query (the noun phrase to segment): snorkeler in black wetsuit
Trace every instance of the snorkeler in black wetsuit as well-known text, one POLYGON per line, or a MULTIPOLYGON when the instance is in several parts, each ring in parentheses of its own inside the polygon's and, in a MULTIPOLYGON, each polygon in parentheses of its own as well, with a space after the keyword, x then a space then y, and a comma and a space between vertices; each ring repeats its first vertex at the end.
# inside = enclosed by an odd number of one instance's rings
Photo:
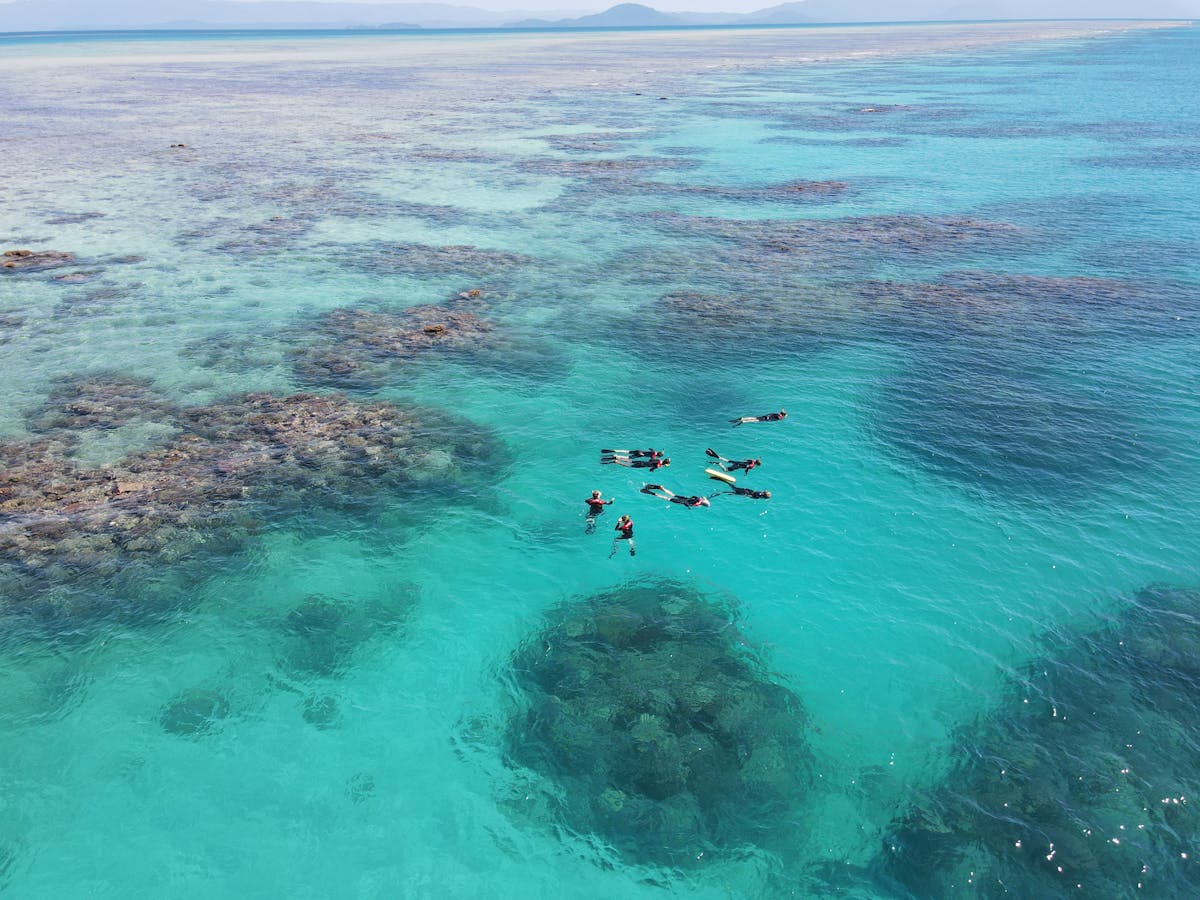
POLYGON ((628 450, 620 449, 601 449, 601 456, 623 456, 633 458, 650 458, 661 457, 664 455, 662 450, 648 449, 643 450, 639 449, 628 450))
POLYGON ((733 486, 727 491, 718 492, 734 495, 745 496, 754 499, 771 499, 771 492, 768 490, 757 490, 741 487, 733 486))
POLYGON ((671 462, 670 458, 658 456, 650 458, 635 459, 626 456, 601 457, 600 463, 605 464, 614 464, 632 468, 643 468, 655 471, 665 466, 669 466, 671 462))
POLYGON ((678 495, 661 485, 655 484, 644 484, 640 492, 691 508, 696 508, 702 506, 706 507, 710 506, 709 498, 702 496, 685 496, 678 495))
POLYGON ((771 413, 758 416, 749 416, 732 419, 729 422, 735 427, 745 423, 768 422, 780 421, 786 418, 787 414, 785 410, 781 410, 777 413, 771 413))
POLYGON ((747 474, 756 468, 762 465, 762 460, 757 458, 742 460, 733 460, 723 457, 710 448, 705 451, 707 455, 718 460, 718 465, 723 471, 728 472, 744 470, 747 474))

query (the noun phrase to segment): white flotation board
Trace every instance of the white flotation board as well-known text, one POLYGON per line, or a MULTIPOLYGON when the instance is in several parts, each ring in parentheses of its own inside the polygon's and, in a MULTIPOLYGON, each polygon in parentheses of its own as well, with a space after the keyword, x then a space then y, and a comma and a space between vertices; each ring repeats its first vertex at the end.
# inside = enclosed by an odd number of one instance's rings
POLYGON ((711 468, 706 468, 705 472, 710 478, 732 484, 736 483, 736 478, 722 471, 711 468))

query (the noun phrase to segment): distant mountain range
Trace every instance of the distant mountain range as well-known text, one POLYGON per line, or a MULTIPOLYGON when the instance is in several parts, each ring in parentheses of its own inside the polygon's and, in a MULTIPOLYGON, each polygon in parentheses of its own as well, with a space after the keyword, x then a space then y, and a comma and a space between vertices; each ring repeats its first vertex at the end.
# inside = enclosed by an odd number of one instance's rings
POLYGON ((268 2, 231 2, 227 0, 127 0, 121 4, 83 0, 20 0, 0 4, 0 32, 183 28, 293 28, 482 27, 555 28, 714 25, 793 24, 911 21, 1018 19, 1187 18, 1200 17, 1200 0, 1003 0, 798 0, 748 13, 666 13, 641 4, 624 3, 595 14, 561 19, 521 18, 530 14, 517 9, 502 12, 440 3, 345 3, 275 0, 268 2))
POLYGON ((535 18, 512 23, 511 27, 528 28, 629 27, 699 25, 762 25, 934 21, 1018 20, 1039 19, 1172 18, 1186 19, 1200 15, 1200 2, 1177 2, 1173 0, 1152 0, 1140 5, 1131 4, 1128 0, 897 0, 798 0, 743 14, 707 13, 665 13, 640 4, 623 3, 597 14, 551 21, 535 18))

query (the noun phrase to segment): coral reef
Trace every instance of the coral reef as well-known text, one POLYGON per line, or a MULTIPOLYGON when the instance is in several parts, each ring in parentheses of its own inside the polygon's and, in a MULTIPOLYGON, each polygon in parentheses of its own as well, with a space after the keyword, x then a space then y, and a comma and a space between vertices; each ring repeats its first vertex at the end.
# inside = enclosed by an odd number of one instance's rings
MULTIPOLYGON (((402 626, 410 614, 416 600, 417 590, 411 584, 393 587, 384 596, 374 597, 337 598, 320 595, 311 595, 287 614, 284 624, 286 638, 280 661, 282 669, 289 675, 301 679, 315 677, 337 677, 349 666, 354 653, 359 647, 377 634, 393 632, 402 626)), ((306 705, 305 717, 322 714, 324 699, 316 698, 316 706, 306 705)))
POLYGON ((1197 322, 1197 304, 1185 287, 1170 282, 1067 276, 1016 275, 962 270, 928 283, 866 282, 855 288, 876 328, 888 340, 912 352, 912 364, 883 380, 872 422, 875 436, 919 465, 970 487, 983 487, 1005 497, 1041 501, 1082 496, 1122 475, 1147 476, 1158 473, 1169 451, 1154 423, 1137 417, 1145 402, 1137 382, 1110 378, 1097 338, 1107 334, 1119 341, 1173 339, 1183 322, 1197 322))
POLYGON ((138 382, 115 382, 120 390, 94 390, 98 382, 86 380, 69 394, 65 405, 52 403, 44 415, 51 429, 46 436, 0 443, 0 561, 27 572, 41 572, 52 566, 69 570, 123 567, 139 555, 166 562, 190 555, 214 535, 268 508, 347 504, 384 492, 390 497, 414 496, 429 485, 440 491, 477 485, 497 458, 497 442, 486 432, 436 411, 382 403, 356 404, 340 396, 250 394, 238 400, 179 410, 169 420, 178 430, 162 443, 109 464, 85 467, 71 457, 77 440, 68 425, 105 426, 137 416, 138 382), (98 393, 110 402, 95 403, 98 393))
POLYGON ((557 823, 581 834, 594 834, 635 863, 689 866, 754 847, 765 848, 795 833, 809 786, 809 752, 803 736, 804 718, 798 698, 768 677, 764 667, 734 623, 730 608, 710 601, 689 586, 669 580, 645 580, 556 608, 546 629, 529 640, 514 656, 513 667, 521 698, 504 735, 510 763, 532 770, 555 784, 559 799, 545 804, 557 823))
POLYGON ((1110 627, 1074 640, 1027 667, 1000 710, 978 727, 963 730, 956 758, 960 760, 941 786, 915 804, 885 843, 882 875, 916 896, 1119 897, 1179 897, 1200 895, 1200 874, 1195 861, 1197 824, 1193 801, 1200 786, 1200 717, 1194 700, 1200 687, 1200 592, 1151 587, 1139 593, 1110 627))
POLYGON ((532 263, 535 259, 526 255, 512 252, 488 250, 468 245, 437 246, 418 244, 377 244, 346 253, 347 262, 374 273, 422 276, 456 276, 469 280, 484 280, 532 263))
POLYGON ((30 431, 42 436, 70 440, 71 433, 86 429, 110 429, 136 423, 170 421, 179 413, 178 407, 155 391, 148 381, 132 378, 116 373, 105 373, 61 380, 53 389, 46 403, 29 421, 30 431))
POLYGON ((509 373, 543 377, 562 373, 563 358, 549 347, 502 328, 476 313, 484 292, 474 288, 458 295, 447 305, 423 305, 397 311, 377 311, 341 308, 323 315, 316 324, 315 337, 293 353, 297 376, 311 384, 327 384, 342 388, 375 389, 394 379, 396 366, 431 352, 452 355, 469 362, 491 366, 509 373))

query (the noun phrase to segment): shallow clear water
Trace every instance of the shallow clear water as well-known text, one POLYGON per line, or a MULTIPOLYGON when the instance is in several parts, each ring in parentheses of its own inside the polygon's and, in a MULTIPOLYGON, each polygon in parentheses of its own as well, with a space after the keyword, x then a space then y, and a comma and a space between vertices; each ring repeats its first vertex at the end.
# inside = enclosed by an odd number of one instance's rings
MULTIPOLYGON (((249 500, 257 524, 198 531, 210 547, 111 567, 31 570, 19 556, 4 560, 0 670, 0 886, 14 896, 396 896, 562 896, 993 895, 1002 889, 941 856, 896 858, 915 813, 983 794, 957 773, 968 748, 1038 744, 1066 768, 1114 762, 1138 733, 1137 798, 1192 795, 1197 774, 1166 762, 1195 751, 1191 704, 1150 719, 1125 666, 1106 667, 1083 635, 1120 624, 1149 584, 1194 590, 1200 582, 1200 493, 1198 125, 1200 30, 1175 28, 1092 34, 914 27, 600 37, 328 37, 6 46, 0 248, 72 251, 72 266, 0 274, 0 434, 19 442, 47 431, 43 406, 64 377, 116 373, 144 380, 168 405, 199 406, 247 391, 349 390, 352 401, 413 401, 450 410, 494 435, 489 477, 444 492, 437 482, 336 497, 336 488, 249 500), (560 604, 649 574, 738 600, 739 627, 804 706, 813 778, 786 845, 723 855, 684 871, 648 869, 567 830, 535 803, 505 748, 505 721, 520 693, 509 664, 560 604), (477 289, 476 309, 504 336, 499 348, 379 362, 365 380, 316 377, 296 361, 334 339, 321 316, 346 306, 385 314, 477 289), (704 448, 765 463, 738 483, 772 490, 769 502, 722 496, 691 511, 638 494, 642 472, 596 465, 598 449, 662 445, 674 463, 654 477, 680 493, 707 492, 704 448), (1093 679, 1068 691, 1078 718, 1113 703, 1107 724, 1068 761, 1037 724, 1006 724, 1042 660, 1057 655, 1093 679), (327 644, 312 642, 295 622, 316 595, 358 610, 327 644), (638 554, 608 557, 611 523, 624 511, 636 517, 638 554), (582 498, 597 487, 618 501, 586 535, 582 498), (730 429, 728 418, 783 408, 787 421, 730 429)), ((1069 863, 1076 885, 1030 856, 1030 892, 1185 896, 1200 880, 1177 846, 1113 844, 1100 833, 1069 863)), ((166 442, 182 426, 166 411, 82 432, 74 460, 100 466, 166 442)), ((1081 833, 1119 824, 1194 847, 1195 821, 1112 809, 1103 784, 1069 810, 1081 833)), ((1039 829, 992 818, 1033 848, 1039 829)), ((946 827, 964 849, 992 841, 946 827)), ((1185 603, 1179 632, 1197 627, 1185 603)))

